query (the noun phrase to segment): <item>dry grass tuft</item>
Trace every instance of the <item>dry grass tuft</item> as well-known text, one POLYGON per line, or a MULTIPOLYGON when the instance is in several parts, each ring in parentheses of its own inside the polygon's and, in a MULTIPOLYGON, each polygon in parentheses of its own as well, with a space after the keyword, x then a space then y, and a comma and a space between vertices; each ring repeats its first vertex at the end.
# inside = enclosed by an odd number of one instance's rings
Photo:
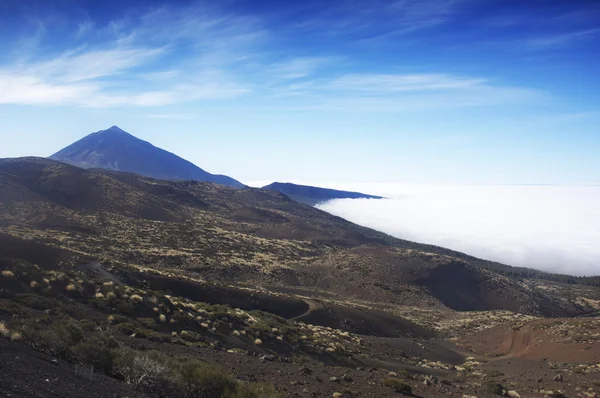
POLYGON ((0 336, 7 338, 9 337, 11 333, 9 329, 6 326, 4 322, 0 322, 0 336))
POLYGON ((139 303, 143 301, 143 297, 137 294, 133 294, 129 297, 130 299, 130 300, 134 302, 139 303))
POLYGON ((68 292, 72 292, 77 291, 77 288, 75 284, 71 283, 65 287, 65 290, 68 292))

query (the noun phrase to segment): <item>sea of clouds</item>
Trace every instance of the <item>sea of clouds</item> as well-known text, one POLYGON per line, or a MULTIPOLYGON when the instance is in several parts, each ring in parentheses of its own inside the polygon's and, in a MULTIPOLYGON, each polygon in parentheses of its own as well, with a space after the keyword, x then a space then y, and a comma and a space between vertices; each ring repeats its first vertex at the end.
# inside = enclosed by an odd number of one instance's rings
POLYGON ((525 266, 548 271, 578 275, 600 275, 600 186, 467 186, 380 184, 321 184, 317 185, 387 196, 386 200, 355 199, 335 200, 318 205, 321 209, 361 225, 385 232, 396 237, 446 247, 482 258, 518 266, 525 266))

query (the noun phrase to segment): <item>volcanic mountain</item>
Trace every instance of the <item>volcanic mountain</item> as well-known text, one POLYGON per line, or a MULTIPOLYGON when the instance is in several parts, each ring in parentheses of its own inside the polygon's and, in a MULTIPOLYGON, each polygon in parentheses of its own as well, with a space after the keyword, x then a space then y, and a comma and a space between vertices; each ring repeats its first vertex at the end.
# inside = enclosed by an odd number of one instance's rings
POLYGON ((277 192, 252 188, 238 189, 219 184, 186 180, 158 180, 133 173, 81 168, 44 158, 0 159, 0 365, 0 392, 15 397, 106 397, 126 394, 131 397, 232 397, 265 398, 324 396, 397 397, 399 392, 424 397, 472 396, 491 397, 502 392, 503 386, 517 386, 522 396, 537 396, 540 387, 565 390, 565 394, 548 396, 577 396, 576 387, 592 385, 598 378, 600 319, 593 316, 600 308, 600 278, 555 275, 493 263, 439 247, 397 239, 349 222, 277 192), (566 320, 555 317, 590 315, 566 320))
POLYGON ((325 188, 287 183, 275 182, 263 187, 262 189, 280 192, 299 202, 311 205, 315 205, 329 200, 338 199, 384 199, 383 197, 356 192, 337 190, 325 188))
POLYGON ((115 125, 107 129, 93 133, 72 144, 52 155, 50 159, 88 169, 94 168, 133 173, 148 177, 166 180, 191 180, 216 183, 239 188, 244 187, 242 183, 228 176, 212 174, 198 167, 192 163, 174 154, 157 147, 126 132, 115 125))

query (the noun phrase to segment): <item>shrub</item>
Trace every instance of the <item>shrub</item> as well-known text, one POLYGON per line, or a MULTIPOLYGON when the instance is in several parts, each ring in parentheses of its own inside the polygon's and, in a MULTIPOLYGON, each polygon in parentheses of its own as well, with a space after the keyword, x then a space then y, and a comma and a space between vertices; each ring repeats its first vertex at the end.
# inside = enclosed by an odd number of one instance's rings
POLYGON ((9 337, 11 333, 9 329, 6 326, 4 322, 0 322, 0 336, 7 338, 9 337))
POLYGON ((141 303, 143 301, 143 297, 137 294, 132 294, 129 298, 132 302, 137 303, 141 303))
POLYGON ((385 386, 395 390, 397 392, 404 394, 412 394, 412 387, 404 381, 396 378, 388 378, 383 380, 383 383, 385 386))
POLYGON ((124 349, 120 351, 115 360, 115 367, 117 372, 121 374, 126 382, 132 385, 137 389, 150 389, 148 390, 158 389, 159 385, 164 384, 166 380, 172 377, 169 373, 169 367, 163 364, 158 353, 152 352, 144 354, 128 349, 124 349))
POLYGON ((504 376, 504 373, 500 372, 496 370, 494 370, 487 374, 487 376, 490 378, 495 378, 504 376))
POLYGON ((503 385, 497 382, 493 381, 488 381, 485 385, 486 390, 490 393, 496 395, 503 395, 504 387, 503 385))
POLYGON ((75 284, 71 283, 69 284, 65 287, 65 290, 68 292, 73 292, 77 290, 77 288, 75 284))
POLYGON ((156 321, 152 318, 138 318, 137 321, 141 324, 147 328, 154 330, 157 330, 158 328, 156 321))
POLYGON ((215 366, 204 363, 194 359, 186 359, 177 363, 177 372, 183 388, 187 396, 208 398, 232 395, 237 391, 237 384, 231 377, 215 366))
POLYGON ((122 322, 115 325, 115 329, 120 332, 124 334, 130 335, 136 331, 137 327, 133 322, 122 322))
POLYGON ((69 348, 82 341, 85 337, 83 331, 79 326, 78 322, 71 320, 60 319, 49 325, 38 322, 34 319, 22 323, 20 329, 24 336, 32 345, 35 348, 42 351, 51 353, 53 355, 61 357, 69 357, 69 348))
POLYGON ((99 369, 108 374, 112 373, 114 362, 119 352, 115 350, 118 346, 115 340, 108 336, 100 336, 96 335, 74 346, 70 350, 74 357, 81 362, 87 364, 92 365, 97 369, 99 369))
MULTIPOLYGON (((246 388, 251 394, 247 394, 248 398, 252 397, 261 398, 283 398, 284 396, 283 394, 278 392, 273 385, 261 383, 252 383, 246 388)), ((243 392, 238 392, 236 397, 241 397, 245 396, 243 392)))

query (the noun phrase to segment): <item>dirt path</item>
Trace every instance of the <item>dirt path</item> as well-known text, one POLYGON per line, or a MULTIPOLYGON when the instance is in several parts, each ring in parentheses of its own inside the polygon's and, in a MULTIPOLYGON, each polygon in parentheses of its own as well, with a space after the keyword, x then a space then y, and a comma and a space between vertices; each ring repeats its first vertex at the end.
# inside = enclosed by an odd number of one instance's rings
POLYGON ((293 320, 300 320, 303 318, 308 316, 314 312, 314 311, 319 310, 325 308, 324 304, 321 301, 312 299, 303 299, 303 301, 307 304, 308 304, 309 308, 306 312, 296 317, 290 319, 293 320))

